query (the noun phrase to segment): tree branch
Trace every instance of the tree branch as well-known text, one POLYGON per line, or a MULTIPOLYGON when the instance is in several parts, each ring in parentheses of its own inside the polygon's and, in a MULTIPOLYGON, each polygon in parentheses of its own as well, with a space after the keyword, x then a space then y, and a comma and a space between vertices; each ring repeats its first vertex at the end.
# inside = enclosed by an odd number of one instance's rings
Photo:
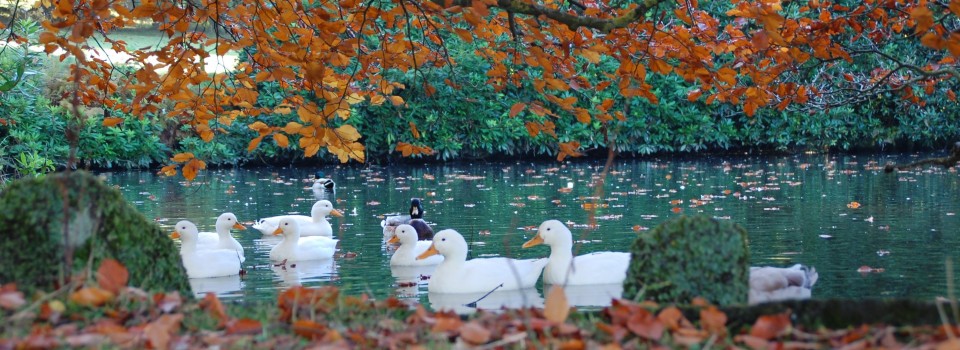
MULTIPOLYGON (((559 23, 564 24, 574 31, 581 27, 591 28, 606 33, 615 29, 624 28, 640 19, 646 13, 666 1, 662 0, 641 0, 636 8, 621 16, 607 19, 585 16, 574 15, 562 10, 529 3, 522 0, 498 0, 494 6, 500 8, 509 13, 522 14, 533 16, 543 16, 559 23)), ((430 0, 443 7, 459 6, 464 7, 471 7, 474 0, 430 0)))

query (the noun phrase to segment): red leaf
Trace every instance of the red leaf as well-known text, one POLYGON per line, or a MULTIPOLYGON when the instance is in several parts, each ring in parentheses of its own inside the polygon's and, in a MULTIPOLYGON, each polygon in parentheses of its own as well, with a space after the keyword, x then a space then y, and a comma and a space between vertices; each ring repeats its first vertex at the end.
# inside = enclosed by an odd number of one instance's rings
POLYGON ((515 117, 522 111, 527 107, 526 103, 518 102, 511 107, 509 114, 510 117, 515 117))
POLYGON ((702 329, 711 333, 723 336, 727 333, 726 326, 727 318, 726 314, 721 311, 714 306, 710 306, 700 311, 700 321, 702 329))
POLYGON ((783 313, 774 315, 764 315, 759 317, 753 326, 750 331, 750 335, 756 337, 768 340, 775 338, 782 333, 791 325, 790 319, 790 312, 788 311, 783 313))
POLYGON ((172 315, 166 314, 159 317, 156 321, 152 322, 145 327, 144 332, 151 346, 155 349, 168 349, 171 337, 178 332, 180 323, 183 318, 183 314, 174 314, 172 315))
POLYGON ((246 334, 255 335, 262 333, 262 326, 260 321, 255 320, 247 318, 231 320, 226 324, 226 335, 242 334, 246 334))
POLYGON ((650 312, 644 309, 638 309, 627 322, 628 329, 639 336, 644 338, 656 341, 660 339, 665 328, 663 324, 650 312))
POLYGON ((219 326, 223 326, 228 322, 229 318, 227 314, 223 305, 218 298, 215 293, 207 293, 204 298, 204 299, 200 301, 199 306, 203 309, 207 311, 211 316, 219 321, 219 326))
POLYGON ((97 281, 99 286, 113 293, 119 293, 121 288, 127 285, 129 277, 128 271, 119 261, 109 258, 102 261, 100 266, 97 271, 97 281))
POLYGON ((325 325, 306 319, 296 320, 292 326, 295 334, 299 335, 305 338, 313 340, 318 339, 322 339, 328 329, 325 325))

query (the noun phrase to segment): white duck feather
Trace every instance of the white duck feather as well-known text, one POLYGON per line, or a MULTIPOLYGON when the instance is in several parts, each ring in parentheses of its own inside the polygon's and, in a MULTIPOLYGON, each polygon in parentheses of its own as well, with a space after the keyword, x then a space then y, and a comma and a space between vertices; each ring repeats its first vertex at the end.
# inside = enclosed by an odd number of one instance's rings
POLYGON ((258 230, 265 235, 271 235, 278 227, 281 220, 285 218, 290 218, 296 220, 300 225, 300 236, 318 236, 333 237, 333 228, 325 216, 330 215, 337 217, 343 217, 342 213, 334 208, 331 202, 327 200, 320 200, 313 205, 311 211, 311 216, 297 215, 283 215, 264 218, 257 221, 252 227, 258 230))
POLYGON ((183 220, 177 223, 171 237, 181 239, 181 245, 180 252, 183 264, 187 272, 188 278, 203 278, 238 275, 241 269, 240 257, 236 251, 224 249, 197 249, 198 231, 197 227, 190 221, 183 220))
POLYGON ((292 218, 281 218, 278 228, 272 234, 279 235, 283 235, 283 240, 270 250, 270 259, 276 261, 281 261, 285 260, 289 262, 309 260, 319 260, 332 258, 335 252, 338 240, 323 236, 300 237, 299 221, 292 218))
POLYGON ((467 260, 468 245, 460 233, 451 229, 439 231, 434 237, 433 243, 428 250, 416 258, 423 259, 433 255, 439 254, 444 257, 444 261, 439 264, 430 279, 427 290, 432 293, 477 293, 495 290, 513 290, 534 287, 548 259, 540 259, 522 260, 507 258, 487 258, 467 260))
POLYGON ((417 261, 416 257, 429 249, 433 242, 429 240, 418 240, 418 236, 415 228, 406 224, 398 226, 394 232, 388 243, 392 244, 399 243, 400 245, 391 257, 390 266, 415 266, 436 265, 443 261, 443 256, 439 255, 434 255, 417 261))
POLYGON ((547 244, 550 248, 549 262, 544 269, 543 278, 545 284, 576 285, 590 285, 623 283, 630 260, 630 254, 625 252, 611 252, 607 251, 590 253, 573 257, 573 244, 572 235, 568 227, 558 220, 549 220, 542 223, 539 227, 536 235, 524 244, 522 248, 527 248, 541 244, 547 244))
POLYGON ((215 226, 216 232, 199 232, 197 244, 197 249, 205 250, 208 249, 224 249, 236 251, 240 257, 241 263, 245 261, 244 247, 231 235, 231 229, 238 229, 243 230, 247 228, 239 223, 235 215, 228 212, 220 215, 217 220, 215 226))

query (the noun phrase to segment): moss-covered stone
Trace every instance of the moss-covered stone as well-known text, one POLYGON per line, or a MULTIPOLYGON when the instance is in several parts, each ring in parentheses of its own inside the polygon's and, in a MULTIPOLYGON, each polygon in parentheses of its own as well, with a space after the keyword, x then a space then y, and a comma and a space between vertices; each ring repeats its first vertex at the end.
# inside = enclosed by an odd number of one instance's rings
POLYGON ((76 171, 68 173, 57 173, 38 178, 27 178, 12 182, 0 194, 0 267, 0 283, 16 282, 21 290, 52 290, 62 283, 65 277, 91 268, 95 269, 103 258, 112 257, 126 266, 130 275, 130 284, 149 290, 178 290, 189 295, 190 287, 176 247, 155 222, 148 220, 123 198, 119 191, 108 186, 89 172, 76 171), (72 266, 67 270, 67 247, 72 248, 72 266))
POLYGON ((631 248, 631 260, 624 285, 623 298, 636 299, 639 293, 641 299, 661 302, 688 303, 695 297, 702 297, 715 304, 726 305, 746 303, 748 294, 749 266, 749 255, 746 231, 741 226, 725 221, 719 221, 706 216, 681 216, 663 223, 637 238, 631 248))

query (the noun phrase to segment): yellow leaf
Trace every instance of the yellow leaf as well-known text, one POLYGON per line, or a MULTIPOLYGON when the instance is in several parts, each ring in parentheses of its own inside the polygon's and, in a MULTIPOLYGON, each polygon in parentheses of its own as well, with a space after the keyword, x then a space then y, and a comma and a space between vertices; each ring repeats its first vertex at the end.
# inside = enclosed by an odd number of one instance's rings
POLYGON ((182 169, 182 173, 184 178, 191 181, 195 179, 200 169, 204 169, 206 167, 205 163, 197 159, 193 159, 187 163, 182 169))
POLYGON ((318 115, 316 107, 312 105, 305 105, 298 108, 297 113, 301 121, 305 123, 311 123, 314 119, 318 117, 318 115))
POLYGON ((375 106, 379 106, 386 102, 386 98, 384 96, 380 95, 374 95, 371 99, 371 104, 375 106))
POLYGON ((97 287, 85 287, 70 294, 70 300, 78 305, 89 306, 100 306, 113 299, 115 295, 110 291, 97 287))
POLYGON ((104 118, 102 125, 106 127, 113 127, 123 122, 123 118, 111 117, 107 117, 109 118, 104 118))
POLYGON ((319 144, 313 144, 305 148, 305 157, 311 157, 315 155, 319 150, 319 144))
POLYGON ((563 287, 559 285, 553 285, 545 298, 544 305, 544 317, 549 321, 556 323, 564 323, 568 316, 570 311, 570 306, 563 287))
POLYGON ((283 134, 278 133, 273 135, 274 139, 279 147, 283 148, 287 148, 289 145, 289 140, 287 136, 283 134))
POLYGON ((515 117, 522 111, 527 107, 527 104, 522 102, 516 102, 511 108, 509 112, 509 116, 511 117, 515 117))
POLYGON ((343 125, 338 127, 335 131, 338 137, 346 143, 349 142, 353 142, 359 140, 361 136, 355 127, 351 125, 343 125))
POLYGON ((300 124, 295 122, 288 122, 288 123, 283 129, 284 132, 288 134, 296 134, 300 132, 300 130, 304 127, 300 124))
POLYGON ((348 104, 353 105, 366 101, 364 97, 356 93, 352 93, 345 98, 345 99, 348 104))
POLYGON ((218 57, 219 56, 225 56, 230 49, 231 49, 231 45, 229 43, 223 42, 219 42, 216 49, 218 57))
POLYGON ((163 167, 159 172, 159 174, 161 174, 165 176, 174 176, 178 173, 177 172, 178 165, 174 164, 172 165, 168 165, 163 167))
POLYGON ((274 108, 273 113, 287 115, 285 114, 290 114, 293 110, 287 105, 278 105, 278 106, 274 108))
POLYGON ((253 123, 248 126, 250 130, 260 131, 269 128, 265 123, 258 121, 253 123))
POLYGON ((390 100, 393 105, 396 106, 400 106, 404 105, 404 100, 402 97, 398 96, 390 96, 390 100))
POLYGON ((194 158, 195 157, 193 153, 186 152, 188 153, 180 153, 175 155, 172 159, 174 162, 181 163, 185 162, 194 158))

